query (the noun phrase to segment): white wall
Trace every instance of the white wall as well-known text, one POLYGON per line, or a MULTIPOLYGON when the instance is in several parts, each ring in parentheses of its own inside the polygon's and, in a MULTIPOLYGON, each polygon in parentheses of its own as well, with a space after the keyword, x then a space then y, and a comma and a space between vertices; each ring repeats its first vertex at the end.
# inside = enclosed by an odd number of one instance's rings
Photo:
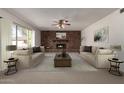
MULTIPOLYGON (((120 9, 117 10, 109 15, 100 20, 84 29, 82 32, 82 36, 86 37, 85 38, 81 43, 83 44, 81 45, 87 45, 98 46, 107 47, 111 45, 120 45, 121 43, 123 49, 124 47, 124 13, 120 14, 120 9), (104 26, 108 26, 109 28, 109 39, 108 43, 95 43, 94 40, 94 31, 95 31, 101 28, 106 27, 104 26)), ((121 55, 123 58, 124 60, 124 55, 121 55)))
POLYGON ((6 67, 6 63, 5 65, 3 61, 7 59, 7 57, 8 59, 10 55, 8 51, 6 51, 6 46, 11 44, 11 34, 12 26, 11 28, 12 24, 11 26, 12 23, 2 18, 1 20, 0 18, 0 39, 1 37, 0 46, 0 55, 1 53, 0 58, 0 63, 1 69, 5 69, 6 67))
POLYGON ((109 44, 120 44, 124 43, 124 38, 123 40, 124 34, 124 13, 122 14, 121 15, 119 10, 118 10, 113 13, 102 19, 86 28, 86 29, 83 30, 82 34, 85 33, 86 41, 87 42, 82 42, 82 44, 90 45, 94 45, 105 46, 108 44, 106 43, 96 43, 93 41, 94 31, 95 31, 106 26, 109 26, 109 44))
POLYGON ((35 44, 36 46, 40 46, 41 44, 41 32, 39 31, 38 30, 35 34, 35 44))

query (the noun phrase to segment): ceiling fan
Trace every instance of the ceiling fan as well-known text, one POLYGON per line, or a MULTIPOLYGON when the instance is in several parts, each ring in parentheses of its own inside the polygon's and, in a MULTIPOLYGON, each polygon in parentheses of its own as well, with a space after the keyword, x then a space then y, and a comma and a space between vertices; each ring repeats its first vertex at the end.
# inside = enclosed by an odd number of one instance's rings
POLYGON ((54 21, 55 24, 51 24, 54 25, 59 28, 62 29, 60 28, 65 28, 66 24, 68 26, 72 25, 68 23, 70 21, 63 19, 61 19, 57 21, 54 21))

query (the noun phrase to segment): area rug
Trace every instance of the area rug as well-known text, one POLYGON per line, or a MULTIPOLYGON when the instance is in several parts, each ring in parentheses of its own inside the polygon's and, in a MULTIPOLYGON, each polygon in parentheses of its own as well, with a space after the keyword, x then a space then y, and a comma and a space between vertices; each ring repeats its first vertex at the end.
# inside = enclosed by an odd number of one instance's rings
MULTIPOLYGON (((84 60, 82 58, 78 53, 69 53, 70 57, 71 55, 72 61, 72 67, 56 67, 55 69, 54 64, 54 58, 56 53, 45 53, 45 55, 44 60, 41 61, 39 65, 36 66, 26 70, 24 71, 38 71, 49 72, 53 72, 51 71, 55 72, 59 72, 74 71, 96 71, 98 70, 89 64, 84 60)), ((39 59, 38 61, 40 61, 39 59)))

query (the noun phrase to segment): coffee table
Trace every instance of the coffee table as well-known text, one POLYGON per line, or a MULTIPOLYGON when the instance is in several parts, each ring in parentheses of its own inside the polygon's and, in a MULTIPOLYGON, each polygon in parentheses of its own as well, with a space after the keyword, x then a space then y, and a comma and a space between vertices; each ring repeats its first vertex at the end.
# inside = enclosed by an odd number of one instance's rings
POLYGON ((62 56, 62 54, 56 54, 54 60, 54 66, 57 67, 71 67, 72 65, 71 60, 72 62, 72 60, 69 54, 67 54, 67 52, 65 57, 62 56))

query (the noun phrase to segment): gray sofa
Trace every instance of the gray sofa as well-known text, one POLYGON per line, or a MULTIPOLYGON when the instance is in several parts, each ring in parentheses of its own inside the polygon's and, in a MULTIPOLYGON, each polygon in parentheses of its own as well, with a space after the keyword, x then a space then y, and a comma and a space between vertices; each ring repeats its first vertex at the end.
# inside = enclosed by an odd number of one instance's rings
POLYGON ((44 49, 42 46, 41 50, 42 52, 33 53, 33 52, 32 48, 31 48, 27 50, 16 50, 13 55, 15 55, 13 56, 19 59, 18 66, 19 69, 23 69, 32 67, 37 65, 41 63, 44 58, 44 49))

